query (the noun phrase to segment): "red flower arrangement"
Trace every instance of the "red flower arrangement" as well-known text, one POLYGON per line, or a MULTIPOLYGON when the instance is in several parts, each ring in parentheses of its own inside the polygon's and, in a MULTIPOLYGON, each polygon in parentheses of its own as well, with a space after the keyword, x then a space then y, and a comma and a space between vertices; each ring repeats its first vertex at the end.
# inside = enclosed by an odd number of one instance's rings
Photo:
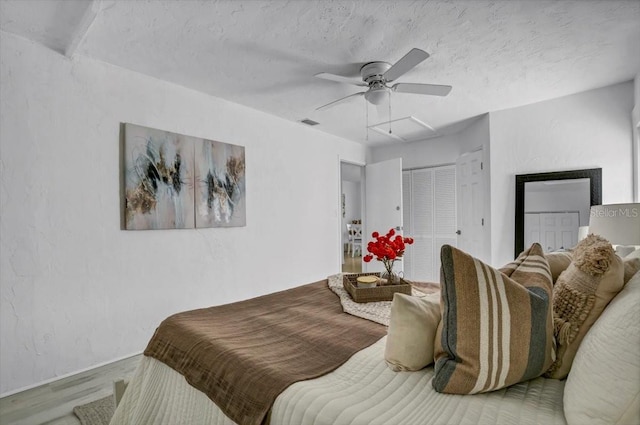
POLYGON ((363 257, 363 261, 370 262, 375 256, 377 260, 382 262, 386 270, 387 276, 391 277, 393 274, 392 270, 395 260, 404 255, 406 245, 414 244, 413 238, 396 235, 395 231, 392 227, 386 235, 381 235, 377 232, 373 232, 372 237, 376 240, 368 242, 367 247, 368 254, 363 257))

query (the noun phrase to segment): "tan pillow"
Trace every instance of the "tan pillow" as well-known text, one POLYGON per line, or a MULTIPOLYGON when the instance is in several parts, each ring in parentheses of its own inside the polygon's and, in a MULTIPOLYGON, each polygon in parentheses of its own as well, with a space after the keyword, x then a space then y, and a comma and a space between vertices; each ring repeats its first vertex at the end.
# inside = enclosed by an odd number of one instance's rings
POLYGON ((434 341, 436 332, 441 316, 438 294, 421 298, 395 292, 392 303, 388 333, 385 350, 385 359, 389 368, 395 371, 417 371, 432 363, 434 358, 434 341))
POLYGON ((568 268, 572 260, 572 256, 571 252, 565 251, 559 252, 545 253, 545 257, 549 265, 552 277, 554 284, 561 273, 568 268))
POLYGON ((545 375, 550 378, 563 379, 568 375, 577 350, 584 336, 614 296, 622 289, 624 269, 622 260, 615 254, 611 244, 605 239, 595 234, 591 234, 578 243, 573 252, 573 260, 570 266, 559 277, 553 291, 554 334, 557 346, 556 359, 545 375))
POLYGON ((460 394, 471 394, 492 391, 534 378, 545 372, 553 361, 553 325, 551 313, 552 282, 549 267, 540 245, 536 243, 523 253, 512 263, 499 270, 494 269, 460 250, 448 245, 443 246, 441 252, 441 298, 442 320, 439 326, 435 347, 435 365, 432 385, 437 392, 460 394))
POLYGON ((624 276, 623 280, 625 286, 629 280, 640 270, 640 258, 632 258, 626 257, 623 259, 624 271, 624 276))

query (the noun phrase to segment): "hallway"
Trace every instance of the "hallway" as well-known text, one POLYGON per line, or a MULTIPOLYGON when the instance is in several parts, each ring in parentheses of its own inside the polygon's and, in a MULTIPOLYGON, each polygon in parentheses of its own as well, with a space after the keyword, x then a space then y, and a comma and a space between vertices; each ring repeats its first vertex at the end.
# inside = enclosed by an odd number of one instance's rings
POLYGON ((342 266, 342 273, 362 273, 362 258, 359 254, 354 257, 351 257, 351 254, 348 254, 345 250, 344 255, 344 260, 342 266))

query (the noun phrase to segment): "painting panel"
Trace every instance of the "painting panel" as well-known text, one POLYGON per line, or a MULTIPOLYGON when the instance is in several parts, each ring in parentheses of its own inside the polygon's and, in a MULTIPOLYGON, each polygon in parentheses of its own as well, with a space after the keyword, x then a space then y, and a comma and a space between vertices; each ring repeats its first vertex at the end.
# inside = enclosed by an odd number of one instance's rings
POLYGON ((196 194, 196 228, 215 227, 238 227, 246 225, 246 199, 245 176, 245 147, 209 140, 204 140, 195 147, 195 166, 197 179, 196 194))
POLYGON ((194 187, 193 183, 194 169, 194 144, 202 139, 125 123, 124 152, 124 165, 125 229, 130 230, 171 229, 194 228, 194 187))

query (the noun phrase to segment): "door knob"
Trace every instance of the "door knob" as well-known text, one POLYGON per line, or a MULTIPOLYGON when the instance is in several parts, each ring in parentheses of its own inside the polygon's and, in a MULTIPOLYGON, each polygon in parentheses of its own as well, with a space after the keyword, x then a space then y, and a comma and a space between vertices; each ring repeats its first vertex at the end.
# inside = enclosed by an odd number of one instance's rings
POLYGON ((462 231, 461 233, 461 230, 457 230, 456 233, 457 235, 461 235, 462 231))

